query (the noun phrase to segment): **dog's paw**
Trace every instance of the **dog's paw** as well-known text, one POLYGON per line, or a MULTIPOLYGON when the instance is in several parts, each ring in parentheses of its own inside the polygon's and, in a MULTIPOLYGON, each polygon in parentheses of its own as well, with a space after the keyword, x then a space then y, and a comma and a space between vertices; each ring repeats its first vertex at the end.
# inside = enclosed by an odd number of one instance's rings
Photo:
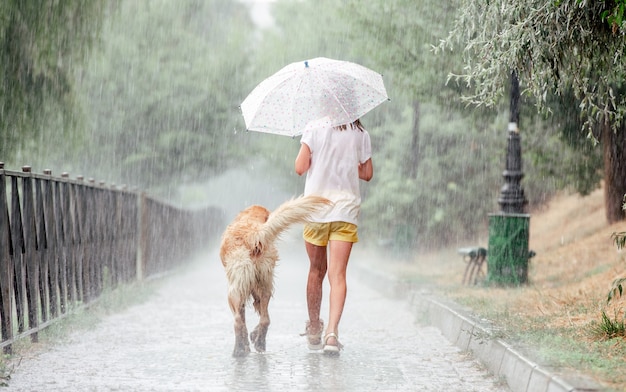
POLYGON ((235 345, 235 347, 232 354, 233 357, 243 357, 249 354, 250 352, 250 347, 247 345, 235 345))
POLYGON ((250 334, 250 339, 252 344, 254 344, 255 350, 258 352, 266 352, 266 341, 267 327, 257 326, 250 334))

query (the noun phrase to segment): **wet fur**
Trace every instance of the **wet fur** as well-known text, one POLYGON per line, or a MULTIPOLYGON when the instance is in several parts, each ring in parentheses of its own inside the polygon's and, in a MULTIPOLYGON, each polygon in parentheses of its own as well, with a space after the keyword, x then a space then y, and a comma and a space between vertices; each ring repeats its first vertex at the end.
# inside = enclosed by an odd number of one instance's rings
POLYGON ((232 356, 244 356, 250 352, 250 340, 254 345, 257 352, 264 352, 266 347, 266 336, 270 321, 268 311, 268 304, 273 292, 274 269, 279 257, 275 245, 275 241, 283 231, 293 224, 305 222, 312 213, 332 203, 327 199, 315 196, 306 196, 287 201, 272 212, 261 206, 254 205, 240 212, 223 233, 220 250, 220 257, 226 273, 228 288, 228 302, 234 318, 235 345, 232 356), (260 318, 259 323, 251 333, 249 342, 245 318, 245 308, 249 298, 253 299, 253 305, 260 318))

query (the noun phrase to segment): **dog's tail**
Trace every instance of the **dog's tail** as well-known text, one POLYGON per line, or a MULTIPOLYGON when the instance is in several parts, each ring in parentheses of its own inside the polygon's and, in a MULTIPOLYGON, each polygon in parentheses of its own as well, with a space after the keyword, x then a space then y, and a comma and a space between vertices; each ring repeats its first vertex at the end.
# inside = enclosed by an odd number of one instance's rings
POLYGON ((319 211, 333 204, 331 201, 323 197, 311 195, 293 199, 286 202, 270 213, 269 217, 258 234, 259 236, 257 243, 262 244, 272 243, 278 236, 293 224, 306 222, 313 213, 319 211))

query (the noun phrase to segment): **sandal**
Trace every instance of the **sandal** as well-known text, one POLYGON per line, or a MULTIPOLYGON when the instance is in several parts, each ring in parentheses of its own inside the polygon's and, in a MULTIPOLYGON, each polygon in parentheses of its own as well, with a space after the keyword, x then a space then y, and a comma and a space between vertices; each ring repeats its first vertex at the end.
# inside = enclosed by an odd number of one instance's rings
POLYGON ((333 354, 338 355, 341 349, 342 350, 343 349, 343 345, 339 342, 337 334, 336 334, 332 332, 327 334, 326 335, 324 339, 324 345, 323 350, 325 354, 333 354), (336 345, 331 344, 327 343, 330 338, 334 338, 336 341, 336 345))
POLYGON ((312 329, 311 322, 307 320, 306 325, 305 332, 299 335, 302 336, 306 336, 307 338, 308 348, 311 350, 321 350, 324 346, 322 342, 322 332, 324 328, 324 321, 320 319, 320 324, 319 331, 313 333, 312 329))

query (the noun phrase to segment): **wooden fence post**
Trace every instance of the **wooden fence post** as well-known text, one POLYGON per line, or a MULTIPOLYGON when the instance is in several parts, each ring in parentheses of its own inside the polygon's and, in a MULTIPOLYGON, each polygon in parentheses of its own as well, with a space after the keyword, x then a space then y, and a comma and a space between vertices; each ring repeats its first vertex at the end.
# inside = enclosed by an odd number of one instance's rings
MULTIPOLYGON (((35 202, 33 194, 32 177, 29 175, 23 177, 23 189, 22 193, 23 199, 23 214, 25 253, 26 279, 27 283, 26 294, 28 310, 28 329, 37 328, 39 324, 39 318, 38 313, 39 305, 38 301, 39 293, 39 256, 38 252, 37 235, 35 211, 35 202)), ((38 342, 38 333, 34 332, 31 336, 31 342, 38 342)), ((21 170, 25 173, 31 173, 31 166, 24 166, 21 170)))
POLYGON ((55 205, 56 201, 54 195, 53 183, 51 179, 53 172, 49 169, 45 169, 44 174, 48 177, 42 180, 42 187, 45 219, 46 247, 47 258, 48 278, 45 284, 48 290, 49 314, 50 318, 57 318, 59 315, 59 302, 60 292, 59 287, 60 275, 59 266, 60 262, 59 251, 59 246, 57 240, 57 226, 54 222, 58 220, 55 216, 55 205))
POLYGON ((41 179, 34 178, 30 181, 34 181, 35 195, 35 221, 37 244, 37 250, 36 255, 38 263, 39 273, 39 300, 41 316, 41 321, 46 322, 49 318, 49 294, 48 290, 49 272, 48 246, 47 235, 47 231, 45 217, 46 212, 44 207, 43 184, 41 179))
MULTIPOLYGON (((4 163, 0 162, 0 293, 1 297, 0 306, 1 332, 3 341, 13 338, 13 315, 12 306, 13 278, 14 272, 12 254, 13 253, 11 240, 9 214, 6 193, 6 180, 4 170, 4 163)), ((3 351, 6 353, 11 353, 11 346, 9 345, 4 347, 3 351)))
POLYGON ((76 215, 72 207, 76 203, 73 200, 73 185, 67 182, 70 173, 64 172, 61 177, 66 180, 60 184, 61 188, 62 211, 63 227, 63 233, 66 261, 66 268, 65 272, 67 281, 66 285, 67 297, 68 303, 77 302, 80 300, 78 289, 76 267, 78 258, 76 248, 78 244, 75 237, 76 215))
MULTIPOLYGON (((76 260, 75 264, 76 268, 75 272, 76 276, 77 299, 83 302, 87 302, 88 296, 87 289, 85 285, 86 248, 85 244, 84 225, 85 205, 83 185, 81 184, 72 184, 72 195, 74 214, 74 229, 73 233, 75 244, 74 249, 76 260)), ((77 176, 77 181, 83 182, 83 176, 77 176)))
MULTIPOLYGON (((82 230, 81 236, 83 243, 83 251, 84 255, 83 264, 83 278, 84 302, 89 303, 93 300, 95 284, 94 279, 95 275, 94 260, 94 237, 93 233, 94 217, 94 193, 92 187, 83 186, 81 189, 81 198, 83 203, 82 230)), ((93 185, 94 179, 89 178, 88 182, 93 185)))
POLYGON ((139 212, 137 219, 138 219, 138 227, 139 237, 137 253, 137 280, 142 281, 146 276, 146 262, 149 256, 148 251, 149 253, 148 247, 149 225, 145 194, 141 193, 140 197, 137 199, 138 204, 137 208, 139 212))
POLYGON ((26 276, 24 256, 25 252, 25 246, 22 215, 20 203, 19 186, 17 177, 13 176, 11 179, 11 221, 12 225, 11 236, 13 255, 12 255, 15 272, 15 280, 14 280, 16 295, 15 299, 16 305, 16 313, 18 320, 18 332, 22 333, 25 329, 25 315, 27 310, 25 286, 26 276))
MULTIPOLYGON (((54 220, 56 236, 55 240, 57 248, 58 259, 58 273, 60 277, 58 284, 59 286, 59 310, 61 314, 67 313, 68 293, 68 260, 66 239, 65 226, 65 214, 68 213, 64 209, 65 201, 63 197, 62 187, 65 185, 63 181, 54 181, 54 197, 55 201, 54 208, 54 220)), ((67 173, 62 173, 62 178, 67 173)))

